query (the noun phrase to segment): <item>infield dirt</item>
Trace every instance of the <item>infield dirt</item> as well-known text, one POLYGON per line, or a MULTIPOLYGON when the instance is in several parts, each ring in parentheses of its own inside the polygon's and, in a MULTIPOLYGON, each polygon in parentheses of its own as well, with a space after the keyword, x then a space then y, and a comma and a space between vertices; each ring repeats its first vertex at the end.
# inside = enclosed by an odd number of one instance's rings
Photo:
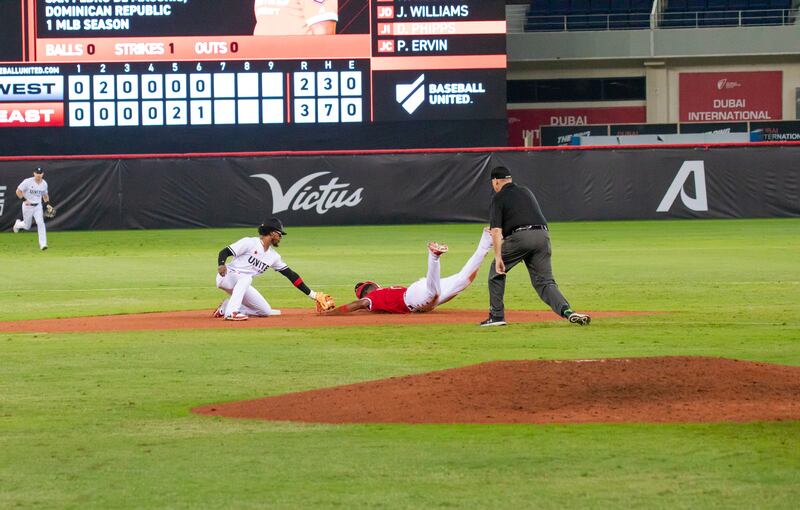
POLYGON ((270 420, 329 423, 463 423, 486 424, 517 423, 593 423, 744 422, 800 419, 800 367, 705 357, 656 357, 648 358, 551 361, 497 361, 459 368, 237 402, 197 407, 192 411, 203 415, 270 420))
MULTIPOLYGON (((487 311, 451 310, 436 310, 432 312, 400 315, 371 313, 366 312, 340 316, 318 315, 313 309, 282 309, 282 315, 265 318, 252 317, 246 321, 228 321, 212 317, 213 310, 203 310, 62 318, 0 322, 0 332, 29 333, 58 333, 191 329, 280 328, 312 328, 426 324, 452 324, 463 323, 476 325, 487 317, 487 311)), ((510 323, 564 321, 550 311, 508 311, 506 317, 510 323)), ((594 318, 619 317, 630 315, 647 315, 655 312, 614 311, 610 312, 589 312, 594 318)))

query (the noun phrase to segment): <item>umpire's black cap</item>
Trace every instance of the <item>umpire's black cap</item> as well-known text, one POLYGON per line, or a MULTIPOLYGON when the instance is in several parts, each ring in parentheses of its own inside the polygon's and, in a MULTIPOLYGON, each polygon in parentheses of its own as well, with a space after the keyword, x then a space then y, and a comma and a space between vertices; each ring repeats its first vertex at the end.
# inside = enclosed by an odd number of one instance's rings
POLYGON ((283 229, 284 227, 282 221, 276 217, 272 217, 259 226, 259 233, 262 235, 266 235, 273 231, 279 232, 282 236, 287 234, 283 229))
POLYGON ((491 179, 507 179, 512 178, 511 172, 506 168, 502 166, 499 166, 494 168, 491 172, 491 179))
POLYGON ((44 173, 44 169, 40 166, 38 166, 34 169, 34 173, 38 174, 42 174, 44 173))

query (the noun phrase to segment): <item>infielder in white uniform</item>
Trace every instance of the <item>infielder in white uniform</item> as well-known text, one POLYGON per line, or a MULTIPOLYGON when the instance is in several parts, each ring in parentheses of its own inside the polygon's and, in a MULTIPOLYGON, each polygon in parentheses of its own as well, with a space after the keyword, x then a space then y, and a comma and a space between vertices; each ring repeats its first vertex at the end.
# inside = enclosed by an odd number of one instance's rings
POLYGON ((313 300, 317 299, 317 292, 313 291, 303 282, 302 278, 285 264, 275 249, 280 243, 282 236, 287 235, 279 218, 273 218, 258 227, 259 236, 243 238, 220 251, 218 257, 218 274, 216 278, 216 286, 231 295, 229 299, 224 300, 214 313, 214 317, 223 317, 227 320, 247 320, 249 316, 262 316, 279 315, 281 311, 272 309, 269 303, 252 285, 253 278, 263 273, 270 268, 289 279, 293 285, 313 300), (233 258, 230 263, 224 263, 231 255, 233 258))
POLYGON ((41 250, 46 250, 48 247, 43 211, 43 205, 48 208, 52 207, 49 203, 48 184, 43 178, 44 171, 41 167, 37 167, 34 171, 33 176, 22 181, 16 190, 16 194, 19 199, 23 200, 22 209, 22 220, 16 220, 12 231, 16 233, 21 229, 30 230, 34 219, 37 225, 39 246, 41 250))

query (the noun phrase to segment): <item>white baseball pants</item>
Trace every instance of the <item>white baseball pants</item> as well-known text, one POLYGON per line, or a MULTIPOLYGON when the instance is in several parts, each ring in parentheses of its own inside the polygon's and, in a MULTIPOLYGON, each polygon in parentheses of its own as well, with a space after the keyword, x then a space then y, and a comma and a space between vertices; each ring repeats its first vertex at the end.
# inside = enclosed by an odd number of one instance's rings
POLYGON ((439 258, 430 253, 428 257, 428 272, 426 276, 411 285, 406 292, 405 299, 407 305, 415 310, 427 311, 452 299, 467 288, 474 280, 484 259, 492 245, 491 236, 488 232, 484 231, 478 246, 476 250, 459 272, 454 275, 441 279, 440 272, 439 258))
POLYGON ((259 316, 271 316, 272 308, 266 300, 252 285, 253 276, 243 275, 229 269, 227 273, 224 277, 217 274, 216 279, 216 286, 232 296, 223 302, 223 314, 228 317, 235 312, 242 313, 246 315, 259 316))
POLYGON ((35 220, 37 226, 39 247, 41 248, 47 245, 47 240, 45 224, 43 213, 43 208, 41 203, 34 205, 26 205, 23 203, 22 207, 23 225, 20 227, 26 230, 30 230, 32 225, 32 221, 35 220))

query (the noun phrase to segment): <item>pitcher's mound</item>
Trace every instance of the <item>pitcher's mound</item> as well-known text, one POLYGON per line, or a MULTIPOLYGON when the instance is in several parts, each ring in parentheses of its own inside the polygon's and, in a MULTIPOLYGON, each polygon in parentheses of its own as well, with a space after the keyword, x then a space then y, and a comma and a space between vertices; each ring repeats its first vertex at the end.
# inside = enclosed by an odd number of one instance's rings
POLYGON ((240 418, 327 423, 556 423, 645 422, 735 422, 800 419, 800 367, 703 357, 646 358, 556 361, 496 361, 460 368, 238 402, 197 407, 192 412, 208 415, 240 418))

